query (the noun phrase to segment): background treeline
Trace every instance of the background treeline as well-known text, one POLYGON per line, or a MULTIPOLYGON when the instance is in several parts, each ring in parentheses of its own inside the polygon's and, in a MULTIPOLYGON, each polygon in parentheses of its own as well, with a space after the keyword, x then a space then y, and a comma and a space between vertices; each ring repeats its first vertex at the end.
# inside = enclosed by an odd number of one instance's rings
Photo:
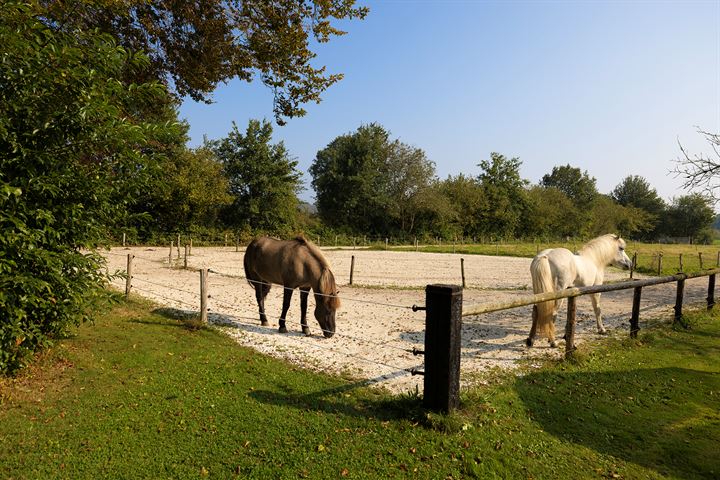
POLYGON ((478 164, 477 173, 437 178, 435 165, 421 149, 392 138, 389 131, 379 124, 362 125, 354 132, 337 136, 316 154, 309 171, 317 201, 313 207, 299 200, 302 174, 297 168, 297 163, 282 142, 272 143, 272 125, 266 121, 251 120, 243 132, 235 125, 226 138, 208 141, 199 149, 186 149, 182 138, 171 155, 164 156, 158 172, 132 206, 124 224, 119 225, 114 238, 125 232, 129 241, 152 243, 177 232, 219 238, 223 232, 245 239, 260 232, 283 236, 301 232, 313 238, 337 235, 392 239, 399 241, 464 238, 489 241, 516 238, 541 238, 545 239, 586 238, 615 231, 628 238, 649 241, 677 239, 705 243, 712 241, 713 201, 699 194, 687 194, 666 203, 642 176, 627 176, 609 193, 599 193, 595 179, 587 172, 567 164, 555 167, 534 184, 520 177, 521 160, 493 152, 478 164))

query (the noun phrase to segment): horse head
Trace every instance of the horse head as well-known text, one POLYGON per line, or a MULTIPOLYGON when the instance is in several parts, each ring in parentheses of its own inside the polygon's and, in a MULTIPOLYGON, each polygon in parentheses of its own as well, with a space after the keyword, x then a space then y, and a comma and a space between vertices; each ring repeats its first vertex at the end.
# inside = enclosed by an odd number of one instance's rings
POLYGON ((315 294, 316 302, 316 306, 314 311, 314 315, 321 327, 323 334, 326 338, 332 337, 336 330, 335 314, 340 305, 339 292, 336 286, 333 274, 328 268, 324 268, 322 272, 319 284, 320 294, 315 294))
POLYGON ((623 239, 616 235, 612 235, 617 244, 617 248, 614 256, 612 262, 613 265, 619 268, 629 269, 633 266, 632 261, 628 256, 625 251, 626 243, 623 239))

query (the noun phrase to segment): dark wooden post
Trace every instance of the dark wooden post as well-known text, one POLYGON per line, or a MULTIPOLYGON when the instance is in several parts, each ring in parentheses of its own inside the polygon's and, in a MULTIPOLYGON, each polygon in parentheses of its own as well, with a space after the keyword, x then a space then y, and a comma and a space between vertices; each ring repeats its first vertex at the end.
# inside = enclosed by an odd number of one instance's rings
POLYGON ((679 271, 682 272, 683 272, 683 255, 681 252, 679 255, 679 271))
POLYGON ((131 285, 132 275, 132 260, 135 256, 131 254, 127 254, 127 260, 126 275, 127 273, 126 283, 125 294, 127 300, 130 294, 132 283, 131 285))
POLYGON ((684 291, 685 280, 684 278, 677 281, 676 302, 674 308, 674 322, 677 323, 681 322, 684 291))
POLYGON ((630 334, 631 338, 636 338, 639 330, 639 323, 640 303, 641 299, 642 287, 635 287, 634 292, 632 308, 632 314, 630 322, 630 334))
POLYGON ((575 349, 574 341, 576 320, 576 297, 568 297, 567 310, 567 319, 565 333, 566 346, 565 353, 566 358, 570 357, 575 349))
POLYGON ((658 255, 658 271, 657 275, 660 276, 662 271, 662 261, 663 255, 664 254, 660 253, 658 255))
POLYGON ((424 380, 424 407, 434 410, 449 412, 459 407, 461 327, 462 323, 462 287, 454 285, 427 285, 426 291, 425 369, 424 380))
POLYGON ((707 306, 707 310, 712 310, 715 303, 714 298, 715 284, 715 280, 716 274, 709 275, 708 287, 707 306))
POLYGON ((189 246, 186 244, 184 247, 184 269, 187 269, 188 267, 188 254, 189 246))
POLYGON ((633 274, 635 269, 637 265, 637 252, 635 252, 633 256, 632 265, 630 271, 630 279, 633 279, 633 274))
POLYGON ((178 233, 177 240, 177 246, 176 244, 177 251, 177 259, 179 260, 181 256, 180 249, 180 245, 181 237, 178 233))
POLYGON ((208 310, 207 306, 208 296, 207 287, 208 269, 200 269, 200 319, 202 323, 208 323, 208 310))
POLYGON ((466 288, 466 283, 464 267, 464 258, 461 258, 461 270, 462 284, 463 288, 466 288))
POLYGON ((353 284, 353 280, 354 268, 355 259, 354 254, 352 257, 351 255, 351 260, 350 277, 349 284, 351 285, 353 284))

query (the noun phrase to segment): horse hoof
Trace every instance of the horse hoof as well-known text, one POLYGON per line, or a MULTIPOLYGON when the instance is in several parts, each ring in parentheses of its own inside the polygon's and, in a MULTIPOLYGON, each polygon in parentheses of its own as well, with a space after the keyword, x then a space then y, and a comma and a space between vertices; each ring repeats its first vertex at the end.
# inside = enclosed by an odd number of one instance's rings
POLYGON ((309 328, 310 327, 304 327, 303 326, 302 331, 305 336, 311 336, 311 332, 309 328))
POLYGON ((288 331, 286 327, 284 326, 280 326, 278 330, 280 334, 281 333, 288 333, 288 331))
POLYGON ((602 335, 606 335, 607 333, 608 332, 604 329, 600 330, 598 330, 598 334, 602 335))
POLYGON ((532 347, 534 343, 533 339, 529 338, 527 338, 525 342, 527 347, 532 347))
POLYGON ((261 326, 269 326, 269 323, 266 319, 265 321, 261 321, 261 326))
POLYGON ((557 343, 554 341, 550 341, 550 346, 551 348, 555 348, 557 347, 557 343))

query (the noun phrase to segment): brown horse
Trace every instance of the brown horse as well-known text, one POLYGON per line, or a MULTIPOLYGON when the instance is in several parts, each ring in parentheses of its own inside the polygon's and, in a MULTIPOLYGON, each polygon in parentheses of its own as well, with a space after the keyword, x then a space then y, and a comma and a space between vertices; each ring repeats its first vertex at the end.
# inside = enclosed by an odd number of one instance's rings
POLYGON ((310 336, 310 330, 306 322, 307 300, 310 288, 314 292, 316 304, 314 315, 319 323, 325 337, 330 338, 335 332, 335 313, 340 305, 335 280, 327 262, 317 247, 303 237, 299 236, 291 240, 279 240, 267 237, 256 238, 247 247, 244 258, 244 266, 246 277, 255 290, 262 325, 268 325, 264 307, 264 301, 273 283, 285 287, 284 291, 282 315, 279 320, 279 332, 286 333, 285 318, 290 305, 293 289, 300 288, 301 310, 301 324, 303 333, 310 336))

